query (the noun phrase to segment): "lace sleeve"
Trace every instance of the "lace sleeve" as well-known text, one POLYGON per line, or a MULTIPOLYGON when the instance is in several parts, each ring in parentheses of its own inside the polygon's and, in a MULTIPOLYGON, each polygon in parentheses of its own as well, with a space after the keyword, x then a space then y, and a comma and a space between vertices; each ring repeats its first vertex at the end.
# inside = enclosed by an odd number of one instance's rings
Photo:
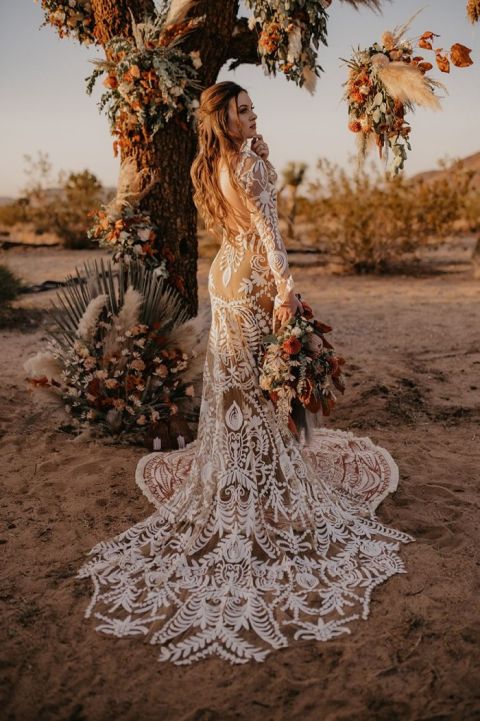
POLYGON ((276 284, 277 292, 274 302, 275 309, 288 298, 289 293, 294 287, 294 281, 290 273, 286 250, 279 229, 275 186, 270 181, 268 168, 264 160, 254 152, 241 157, 237 170, 237 176, 247 195, 247 207, 252 215, 252 219, 266 250, 268 261, 276 284))

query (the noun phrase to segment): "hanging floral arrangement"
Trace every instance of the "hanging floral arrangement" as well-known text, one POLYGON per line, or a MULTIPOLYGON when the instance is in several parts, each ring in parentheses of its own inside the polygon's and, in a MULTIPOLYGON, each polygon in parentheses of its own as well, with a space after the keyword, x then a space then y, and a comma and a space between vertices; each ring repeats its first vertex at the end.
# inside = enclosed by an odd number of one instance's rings
POLYGON ((169 334, 189 318, 176 292, 165 287, 162 280, 157 278, 141 264, 134 262, 127 268, 121 266, 119 274, 114 275, 111 266, 85 266, 86 283, 80 291, 73 276, 58 296, 59 304, 54 303, 51 312, 57 328, 51 332, 47 351, 40 352, 26 363, 27 379, 33 388, 55 394, 64 405, 78 431, 93 427, 102 435, 122 436, 127 442, 144 442, 146 435, 151 438, 160 422, 168 422, 172 419, 194 420, 190 406, 195 388, 187 378, 189 364, 194 356, 169 343, 169 334))
POLYGON ((446 87, 428 74, 434 65, 415 52, 414 47, 435 52, 436 66, 444 73, 449 72, 451 63, 458 67, 465 67, 472 64, 470 49, 458 43, 452 46, 448 53, 441 48, 433 48, 433 38, 438 36, 431 32, 426 32, 414 43, 405 39, 404 35, 412 20, 391 32, 384 32, 380 43, 375 43, 367 49, 357 49, 350 60, 346 60, 349 72, 345 95, 348 105, 349 129, 357 135, 360 159, 364 158, 370 146, 376 144, 381 158, 384 152, 386 160, 391 152, 391 168, 395 174, 402 170, 407 156, 407 149, 411 150, 409 139, 411 128, 405 117, 406 112, 418 106, 438 110, 441 106, 436 90, 446 87))
POLYGON ((187 54, 177 46, 183 37, 198 26, 204 16, 165 26, 163 16, 159 15, 155 20, 148 19, 138 25, 132 17, 132 38, 115 37, 105 45, 107 60, 92 60, 96 68, 87 79, 87 93, 91 94, 97 78, 105 72, 107 76, 103 83, 107 90, 102 94, 99 104, 100 111, 106 108, 111 130, 115 138, 113 145, 115 157, 120 149, 126 149, 138 143, 151 141, 154 134, 174 117, 181 123, 180 114, 184 115, 186 121, 195 122, 195 113, 198 103, 196 96, 201 86, 197 78, 197 70, 202 64, 197 50, 187 54))
POLYGON ((41 27, 51 24, 56 30, 60 38, 68 36, 74 37, 82 44, 88 45, 97 42, 93 33, 94 21, 91 0, 41 0, 41 6, 44 11, 45 18, 41 27))
POLYGON ((258 52, 263 66, 267 74, 275 75, 278 68, 287 78, 306 88, 311 93, 315 91, 316 79, 322 69, 315 61, 320 41, 326 46, 328 16, 326 9, 330 4, 330 0, 279 0, 273 3, 268 0, 246 0, 246 4, 252 9, 253 15, 249 18, 248 25, 251 30, 259 25, 258 52))

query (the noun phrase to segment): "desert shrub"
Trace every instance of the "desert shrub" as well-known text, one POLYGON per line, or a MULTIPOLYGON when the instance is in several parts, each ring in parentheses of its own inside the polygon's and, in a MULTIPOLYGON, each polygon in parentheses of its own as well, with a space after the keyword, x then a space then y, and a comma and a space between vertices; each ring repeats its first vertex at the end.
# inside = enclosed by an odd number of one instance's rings
MULTIPOLYGON (((32 224, 34 234, 54 232, 67 248, 76 249, 97 247, 97 244, 88 237, 87 232, 91 225, 90 213, 97 209, 107 199, 103 187, 95 175, 86 170, 77 173, 61 171, 55 180, 52 173, 52 167, 47 154, 39 153, 37 159, 25 154, 27 164, 26 173, 28 181, 23 193, 22 206, 23 216, 17 220, 32 224)), ((14 214, 10 207, 9 213, 12 221, 14 214)), ((2 217, 0 211, 0 222, 2 217)))
POLYGON ((20 279, 5 265, 0 265, 0 306, 4 307, 18 295, 22 284, 20 279))
POLYGON ((1 206, 0 207, 0 226, 7 227, 12 227, 18 223, 27 222, 28 220, 28 215, 26 207, 28 204, 28 199, 22 198, 1 206))
POLYGON ((321 176, 309 186, 309 197, 302 200, 301 211, 305 219, 313 225, 320 243, 326 243, 330 251, 338 256, 348 268, 358 272, 383 272, 403 257, 427 245, 434 245, 455 231, 455 223, 465 216, 467 202, 471 195, 472 174, 463 170, 461 164, 444 164, 445 173, 431 179, 407 179, 403 176, 389 176, 374 168, 356 167, 350 172, 324 159, 319 159, 317 166, 321 176))

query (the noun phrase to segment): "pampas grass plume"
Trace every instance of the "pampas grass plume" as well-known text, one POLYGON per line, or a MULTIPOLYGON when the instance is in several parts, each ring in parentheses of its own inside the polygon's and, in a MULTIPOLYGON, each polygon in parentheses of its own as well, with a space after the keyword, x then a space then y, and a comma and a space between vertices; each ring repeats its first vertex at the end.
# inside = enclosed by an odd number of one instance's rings
POLYGON ((118 315, 112 319, 112 326, 105 338, 103 354, 106 358, 117 351, 119 347, 118 337, 123 335, 125 331, 138 323, 140 311, 143 300, 142 294, 130 285, 125 293, 123 306, 118 315))
MULTIPOLYGON (((55 356, 49 351, 41 351, 22 364, 28 378, 39 378, 46 377, 50 383, 54 379, 59 381, 64 367, 62 361, 55 356)), ((35 386, 33 397, 37 400, 55 401, 55 405, 64 406, 60 389, 55 387, 35 386)))
POLYGON ((94 336, 99 316, 104 305, 107 299, 107 295, 103 294, 92 299, 86 309, 79 322, 76 334, 77 336, 87 342, 91 342, 94 336))
POLYGON ((414 63, 409 64, 393 61, 384 66, 379 67, 377 74, 379 79, 383 84, 390 95, 403 103, 414 104, 440 111, 441 107, 438 97, 433 92, 422 72, 414 63))

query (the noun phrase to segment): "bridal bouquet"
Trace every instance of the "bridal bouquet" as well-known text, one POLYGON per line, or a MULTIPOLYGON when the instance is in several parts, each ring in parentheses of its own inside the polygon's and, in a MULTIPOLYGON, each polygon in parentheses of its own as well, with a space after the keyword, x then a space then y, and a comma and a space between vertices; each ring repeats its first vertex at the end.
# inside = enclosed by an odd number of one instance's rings
POLYGON ((259 383, 266 396, 273 402, 279 420, 290 428, 294 434, 299 434, 294 418, 301 418, 306 410, 314 414, 321 410, 323 415, 328 416, 336 403, 336 397, 329 382, 343 394, 345 387, 345 381, 342 370, 345 360, 335 354, 333 347, 324 336, 333 329, 319 320, 313 318, 312 307, 302 300, 302 309, 276 332, 263 336, 264 349, 260 362, 260 372, 259 383))
MULTIPOLYGON (((346 85, 345 98, 348 104, 349 129, 357 135, 360 159, 365 156, 370 145, 376 143, 381 158, 383 151, 392 153, 392 167, 395 174, 404 167, 408 149, 412 150, 409 141, 410 125, 405 119, 405 113, 417 106, 439 110, 441 105, 434 89, 445 89, 443 84, 428 75, 434 66, 421 55, 414 52, 414 43, 405 39, 404 34, 412 20, 391 32, 385 32, 380 41, 365 49, 357 49, 350 60, 345 61, 349 68, 349 76, 346 85)), ((433 46, 435 33, 428 31, 421 35, 416 44, 421 50, 434 51, 437 68, 444 73, 450 72, 450 63, 458 67, 467 67, 473 62, 469 56, 470 49, 458 43, 454 44, 448 52, 433 46)))

